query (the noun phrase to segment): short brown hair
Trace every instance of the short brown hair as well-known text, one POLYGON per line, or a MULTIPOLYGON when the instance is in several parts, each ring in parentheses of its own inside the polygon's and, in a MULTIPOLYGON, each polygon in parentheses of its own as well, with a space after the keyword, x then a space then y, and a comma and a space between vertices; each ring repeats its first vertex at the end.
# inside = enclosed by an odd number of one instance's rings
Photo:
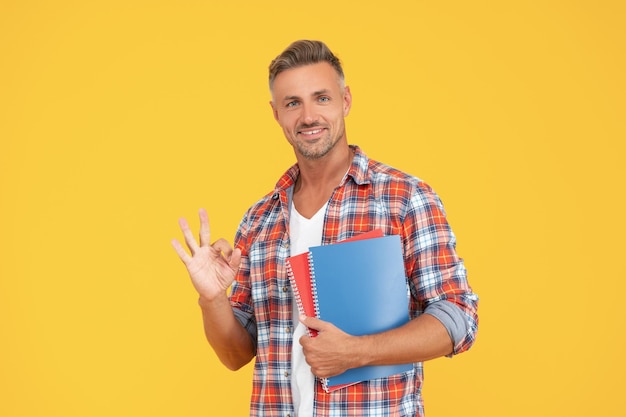
POLYGON ((323 62, 328 62, 336 71, 342 82, 344 79, 344 75, 340 60, 332 52, 323 42, 312 40, 298 40, 289 45, 285 50, 272 61, 269 67, 269 85, 272 90, 274 79, 283 71, 307 65, 323 62))

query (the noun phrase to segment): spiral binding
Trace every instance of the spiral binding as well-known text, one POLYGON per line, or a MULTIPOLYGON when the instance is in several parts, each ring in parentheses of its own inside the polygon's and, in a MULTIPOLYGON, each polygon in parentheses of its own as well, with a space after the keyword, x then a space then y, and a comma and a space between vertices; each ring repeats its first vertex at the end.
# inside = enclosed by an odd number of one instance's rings
POLYGON ((311 284, 312 290, 313 302, 314 306, 315 314, 318 319, 322 319, 320 312, 317 294, 317 289, 315 275, 313 259, 312 253, 309 251, 308 255, 311 284))

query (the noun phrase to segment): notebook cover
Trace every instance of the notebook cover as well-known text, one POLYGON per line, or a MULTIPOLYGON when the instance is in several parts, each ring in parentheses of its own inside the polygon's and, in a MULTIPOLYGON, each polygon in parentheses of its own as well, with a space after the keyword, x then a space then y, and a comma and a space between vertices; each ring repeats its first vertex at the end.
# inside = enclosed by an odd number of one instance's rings
MULTIPOLYGON (((408 305, 409 301, 400 236, 392 235, 382 237, 342 242, 337 244, 312 247, 309 250, 309 263, 312 271, 311 276, 316 297, 318 318, 333 324, 350 335, 363 335, 377 333, 399 327, 409 321, 408 305)), ((326 387, 331 390, 333 386, 351 384, 366 380, 386 377, 412 369, 413 363, 399 365, 371 366, 351 369, 324 381, 326 387)))

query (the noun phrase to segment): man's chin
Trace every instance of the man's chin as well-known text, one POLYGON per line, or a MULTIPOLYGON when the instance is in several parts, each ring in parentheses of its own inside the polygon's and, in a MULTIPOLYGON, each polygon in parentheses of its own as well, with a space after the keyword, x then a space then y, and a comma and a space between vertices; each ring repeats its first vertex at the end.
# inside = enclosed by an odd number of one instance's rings
POLYGON ((311 160, 317 160, 322 158, 328 154, 333 147, 300 147, 299 150, 300 154, 305 158, 311 160))
POLYGON ((311 160, 315 160, 320 159, 327 155, 334 147, 339 141, 332 142, 327 138, 321 138, 311 143, 307 143, 299 142, 296 145, 299 152, 304 158, 311 160))

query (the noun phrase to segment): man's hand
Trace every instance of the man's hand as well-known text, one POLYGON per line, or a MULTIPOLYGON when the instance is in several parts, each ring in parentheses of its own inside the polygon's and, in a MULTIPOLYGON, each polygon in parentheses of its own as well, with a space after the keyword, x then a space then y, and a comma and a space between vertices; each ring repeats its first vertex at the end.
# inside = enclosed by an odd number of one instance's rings
POLYGON ((206 210, 200 209, 199 213, 200 221, 199 246, 194 237, 187 222, 183 217, 178 221, 184 236, 186 244, 190 252, 191 256, 176 239, 172 240, 172 244, 178 255, 185 265, 195 288, 201 297, 207 300, 212 300, 224 294, 234 280, 241 261, 241 250, 233 249, 226 240, 220 239, 211 245, 208 217, 206 210))
POLYGON ((358 338, 350 335, 342 331, 332 324, 313 317, 300 316, 301 323, 310 328, 318 331, 317 337, 302 336, 299 341, 302 346, 306 361, 310 365, 312 373, 318 377, 325 378, 337 375, 351 368, 359 366, 358 338))

